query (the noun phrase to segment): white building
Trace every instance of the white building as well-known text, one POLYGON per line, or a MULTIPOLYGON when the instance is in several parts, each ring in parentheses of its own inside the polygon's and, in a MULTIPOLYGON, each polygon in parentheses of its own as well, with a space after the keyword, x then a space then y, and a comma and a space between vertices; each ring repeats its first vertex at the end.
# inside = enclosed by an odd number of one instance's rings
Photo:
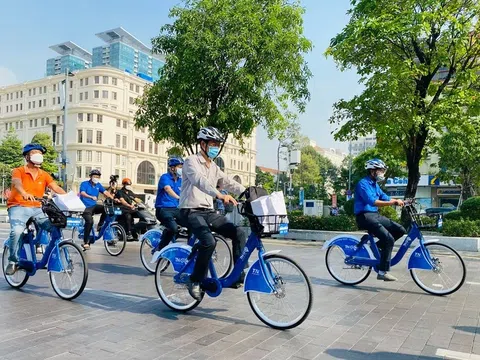
MULTIPOLYGON (((149 138, 148 129, 135 129, 133 118, 137 108, 134 104, 135 98, 141 95, 147 82, 138 77, 111 67, 99 67, 77 71, 74 76, 68 78, 67 89, 68 109, 66 130, 68 187, 76 190, 80 182, 86 179, 91 169, 96 168, 102 170, 102 183, 107 184, 110 174, 118 174, 121 178, 128 177, 132 180, 135 192, 156 193, 158 178, 166 171, 168 143, 155 143, 149 138)), ((9 129, 14 129, 24 144, 30 142, 34 135, 39 132, 54 134, 56 149, 62 151, 63 111, 60 102, 59 83, 64 79, 64 75, 55 75, 38 80, 0 88, 0 139, 4 136, 9 129)), ((225 172, 243 184, 255 184, 256 139, 254 135, 245 141, 243 152, 238 140, 230 138, 216 163, 225 168, 225 172)))
POLYGON ((349 146, 351 146, 351 153, 353 157, 354 157, 367 150, 376 146, 376 136, 377 135, 373 134, 368 136, 359 138, 356 140, 351 142, 349 146))

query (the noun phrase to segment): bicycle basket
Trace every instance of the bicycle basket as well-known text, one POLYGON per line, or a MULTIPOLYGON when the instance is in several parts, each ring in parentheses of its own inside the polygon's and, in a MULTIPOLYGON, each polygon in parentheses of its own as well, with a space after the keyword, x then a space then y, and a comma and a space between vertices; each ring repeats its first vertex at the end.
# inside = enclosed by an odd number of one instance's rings
POLYGON ((246 215, 249 220, 251 229, 253 233, 265 235, 282 234, 286 234, 288 231, 288 220, 287 215, 246 215))
POLYGON ((67 224, 67 215, 58 208, 58 206, 51 201, 46 202, 48 203, 42 205, 42 209, 45 214, 47 215, 52 225, 59 228, 65 228, 67 224))

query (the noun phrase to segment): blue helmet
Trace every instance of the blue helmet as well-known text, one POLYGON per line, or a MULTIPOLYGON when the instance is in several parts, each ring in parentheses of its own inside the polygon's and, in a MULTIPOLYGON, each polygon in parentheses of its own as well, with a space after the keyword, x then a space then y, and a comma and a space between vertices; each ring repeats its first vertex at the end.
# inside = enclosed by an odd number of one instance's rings
POLYGON ((177 166, 179 165, 183 165, 184 162, 182 158, 180 157, 173 157, 168 160, 168 166, 171 167, 177 166))
POLYGON ((23 149, 23 156, 27 155, 30 151, 35 150, 40 150, 44 155, 46 152, 46 151, 45 147, 40 144, 36 143, 32 143, 25 145, 23 149))
POLYGON ((376 158, 368 160, 365 164, 365 169, 369 170, 372 169, 376 169, 387 170, 388 168, 385 163, 381 160, 377 158, 376 158))

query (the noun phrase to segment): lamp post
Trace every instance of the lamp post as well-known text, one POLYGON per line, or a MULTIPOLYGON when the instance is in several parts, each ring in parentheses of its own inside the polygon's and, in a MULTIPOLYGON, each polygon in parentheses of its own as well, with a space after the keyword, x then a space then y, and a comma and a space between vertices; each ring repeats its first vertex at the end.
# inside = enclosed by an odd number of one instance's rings
POLYGON ((5 204, 5 178, 6 176, 4 172, 2 174, 2 204, 5 204))
POLYGON ((69 71, 68 66, 65 70, 65 79, 61 81, 64 87, 63 91, 64 95, 64 107, 63 105, 64 114, 62 134, 62 161, 61 159, 62 167, 62 177, 63 187, 66 192, 67 188, 67 171, 66 167, 67 161, 67 155, 66 136, 67 118, 68 110, 67 112, 68 96, 67 98, 68 93, 67 88, 68 90, 68 78, 75 75, 69 71))
POLYGON ((113 175, 113 151, 114 145, 108 145, 109 148, 110 146, 111 152, 111 157, 110 161, 111 159, 110 175, 113 175))

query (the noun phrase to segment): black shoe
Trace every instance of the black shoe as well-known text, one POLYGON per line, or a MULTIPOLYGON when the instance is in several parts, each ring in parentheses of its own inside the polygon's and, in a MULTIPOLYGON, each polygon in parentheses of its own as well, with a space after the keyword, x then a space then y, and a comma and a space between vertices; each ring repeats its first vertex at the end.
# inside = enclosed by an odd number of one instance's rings
POLYGON ((245 273, 243 270, 238 280, 228 287, 230 288, 237 289, 243 286, 244 281, 245 277, 245 273))
POLYGON ((130 232, 128 235, 127 233, 127 241, 134 241, 134 238, 130 232))
POLYGON ((202 299, 202 294, 203 292, 200 286, 200 283, 196 282, 189 282, 187 286, 188 286, 188 291, 190 295, 193 298, 198 301, 201 301, 202 299))

